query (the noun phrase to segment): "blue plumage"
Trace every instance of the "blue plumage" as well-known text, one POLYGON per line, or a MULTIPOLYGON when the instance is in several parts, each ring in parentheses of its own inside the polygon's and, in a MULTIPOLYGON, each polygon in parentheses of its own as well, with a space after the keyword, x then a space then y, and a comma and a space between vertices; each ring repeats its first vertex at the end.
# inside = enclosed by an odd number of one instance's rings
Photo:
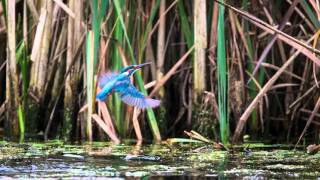
POLYGON ((129 105, 138 107, 142 109, 148 108, 151 107, 156 107, 160 105, 160 101, 158 100, 152 99, 145 96, 140 92, 131 84, 130 79, 129 77, 142 67, 143 66, 148 64, 146 63, 147 64, 136 65, 132 65, 125 68, 119 73, 111 72, 106 73, 100 76, 98 83, 98 84, 101 89, 101 91, 97 94, 96 98, 101 101, 105 100, 108 95, 113 92, 116 92, 120 94, 121 100, 125 103, 129 105))

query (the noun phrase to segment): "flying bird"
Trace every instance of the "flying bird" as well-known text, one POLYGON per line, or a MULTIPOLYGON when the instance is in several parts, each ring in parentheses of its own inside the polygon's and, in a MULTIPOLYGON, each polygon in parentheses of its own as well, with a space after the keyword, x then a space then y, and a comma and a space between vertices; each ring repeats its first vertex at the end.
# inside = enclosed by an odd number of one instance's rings
POLYGON ((119 93, 122 101, 127 104, 133 106, 143 109, 148 108, 152 108, 156 107, 160 105, 160 101, 158 100, 147 97, 137 90, 130 80, 130 76, 140 69, 144 66, 151 64, 149 63, 143 63, 145 64, 135 65, 131 65, 124 68, 118 73, 114 72, 108 72, 104 74, 101 75, 98 81, 98 84, 101 89, 101 91, 96 95, 96 99, 102 101, 106 99, 108 95, 114 92, 119 93))

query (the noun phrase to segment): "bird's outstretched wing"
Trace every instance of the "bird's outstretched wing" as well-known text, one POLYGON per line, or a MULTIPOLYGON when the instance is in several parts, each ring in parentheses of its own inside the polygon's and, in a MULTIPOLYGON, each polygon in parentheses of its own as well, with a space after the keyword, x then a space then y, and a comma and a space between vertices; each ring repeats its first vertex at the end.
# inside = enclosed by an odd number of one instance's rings
POLYGON ((127 104, 133 106, 135 106, 142 109, 148 108, 152 107, 150 108, 156 107, 160 105, 160 101, 158 100, 152 99, 145 96, 135 88, 132 84, 128 83, 126 88, 121 90, 122 91, 116 91, 121 94, 121 100, 127 104))
POLYGON ((117 74, 117 72, 107 72, 105 73, 100 75, 98 82, 99 87, 102 88, 109 82, 115 79, 115 78, 117 74))
POLYGON ((103 101, 107 96, 113 89, 116 82, 116 79, 117 73, 113 72, 106 72, 108 73, 101 74, 98 81, 98 84, 101 90, 100 91, 96 96, 97 99, 103 101))

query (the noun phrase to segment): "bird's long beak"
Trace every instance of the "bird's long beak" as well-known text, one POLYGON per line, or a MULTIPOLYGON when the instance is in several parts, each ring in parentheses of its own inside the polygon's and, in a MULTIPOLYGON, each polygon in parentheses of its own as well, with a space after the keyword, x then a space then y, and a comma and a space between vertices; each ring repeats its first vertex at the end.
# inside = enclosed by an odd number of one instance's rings
POLYGON ((136 72, 142 68, 144 66, 152 64, 149 62, 150 63, 145 63, 137 65, 134 66, 133 73, 132 74, 136 72))
POLYGON ((140 69, 144 66, 152 64, 149 62, 147 63, 140 64, 136 66, 136 69, 140 69))

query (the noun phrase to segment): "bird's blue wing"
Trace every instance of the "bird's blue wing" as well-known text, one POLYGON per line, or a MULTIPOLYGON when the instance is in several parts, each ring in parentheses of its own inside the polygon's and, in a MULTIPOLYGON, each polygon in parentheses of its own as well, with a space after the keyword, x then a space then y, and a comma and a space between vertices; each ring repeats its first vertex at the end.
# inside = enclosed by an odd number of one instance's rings
MULTIPOLYGON (((121 85, 123 87, 121 88, 117 88, 114 90, 121 94, 121 100, 127 104, 133 106, 135 106, 142 109, 148 108, 152 107, 150 108, 156 107, 160 105, 160 101, 146 97, 134 87, 131 83, 127 81, 123 81, 121 85)), ((119 85, 118 87, 120 87, 119 85)))
POLYGON ((107 72, 105 73, 100 75, 98 82, 99 87, 102 88, 109 82, 115 79, 117 74, 117 72, 107 72))
POLYGON ((107 96, 113 89, 116 83, 117 72, 107 72, 107 73, 101 74, 98 81, 98 84, 101 89, 101 90, 96 96, 97 99, 103 101, 107 96))

